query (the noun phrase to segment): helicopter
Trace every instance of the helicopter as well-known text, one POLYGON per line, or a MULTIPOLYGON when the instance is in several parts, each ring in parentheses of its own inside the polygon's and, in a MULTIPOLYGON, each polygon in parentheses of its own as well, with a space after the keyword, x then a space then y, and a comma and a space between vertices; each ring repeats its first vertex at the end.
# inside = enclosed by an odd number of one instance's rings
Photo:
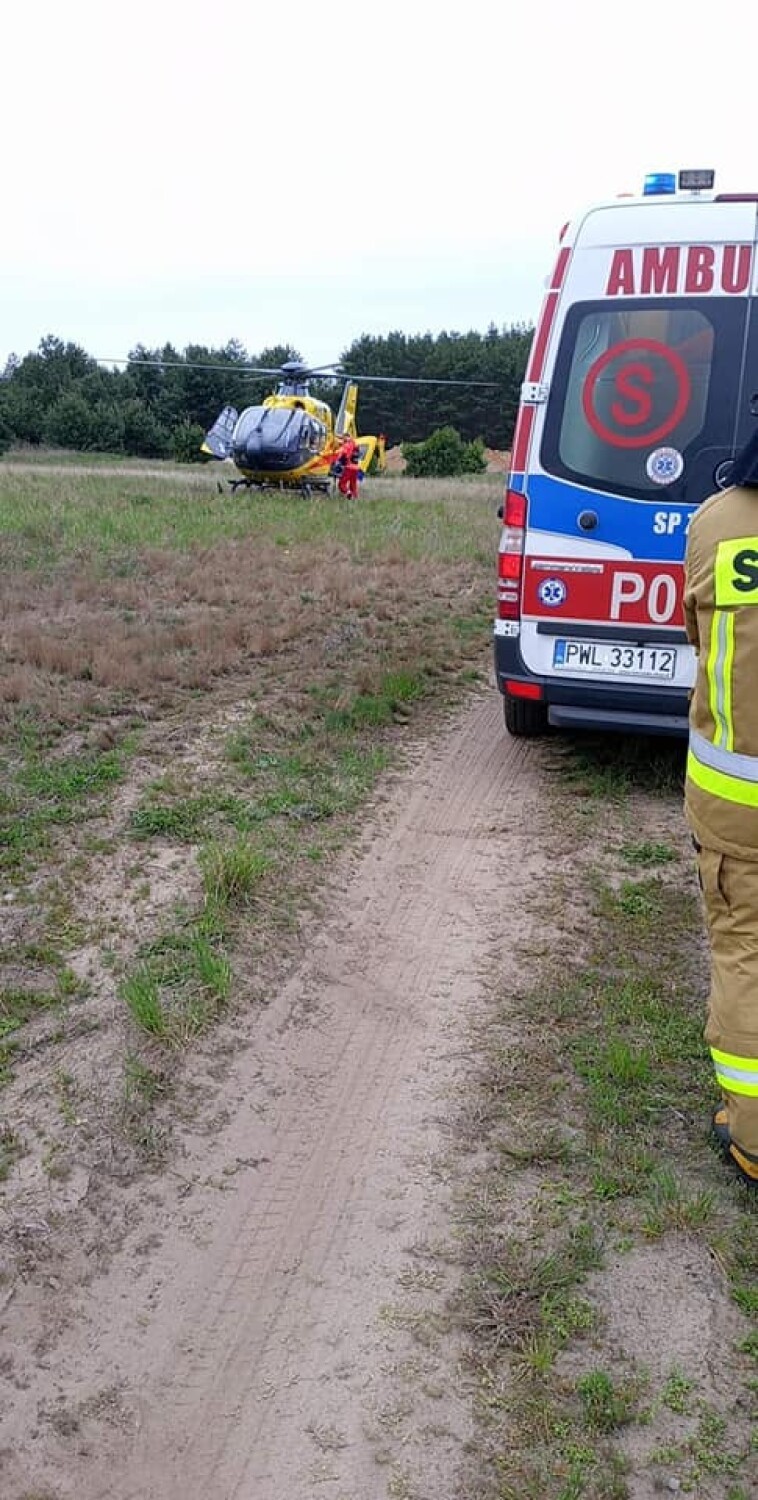
MULTIPOLYGON (((200 451, 214 460, 231 460, 240 477, 229 480, 231 490, 294 490, 308 497, 314 492, 331 493, 334 483, 336 461, 345 439, 352 438, 357 448, 354 459, 364 477, 373 463, 378 472, 384 468, 385 442, 384 435, 358 435, 356 418, 358 382, 416 385, 496 386, 497 382, 465 379, 352 374, 337 362, 312 368, 295 357, 276 368, 241 365, 236 368, 246 376, 270 375, 280 379, 275 392, 239 412, 232 404, 225 405, 200 444, 200 451), (310 394, 309 381, 319 378, 328 381, 345 380, 336 417, 328 403, 310 394)), ((228 372, 229 366, 130 357, 129 361, 110 361, 136 366, 228 372)))
POLYGON ((334 366, 311 369, 295 359, 282 365, 279 370, 252 368, 246 373, 279 375, 277 391, 239 413, 233 405, 225 406, 202 442, 200 451, 217 460, 231 459, 241 476, 230 481, 230 487, 261 490, 272 488, 296 490, 307 496, 314 491, 329 492, 333 484, 335 461, 343 440, 350 436, 357 444, 356 462, 364 476, 374 461, 379 472, 384 468, 385 436, 358 436, 356 421, 358 386, 355 379, 347 377, 336 418, 328 404, 309 393, 309 380, 318 375, 330 377, 336 374, 334 366))

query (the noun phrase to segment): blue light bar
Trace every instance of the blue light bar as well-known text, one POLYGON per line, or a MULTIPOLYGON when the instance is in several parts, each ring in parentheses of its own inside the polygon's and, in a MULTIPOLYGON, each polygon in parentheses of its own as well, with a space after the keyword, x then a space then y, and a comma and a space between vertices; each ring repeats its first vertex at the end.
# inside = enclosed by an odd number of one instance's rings
POLYGON ((644 196, 676 194, 676 173, 648 173, 645 178, 643 192, 644 196))

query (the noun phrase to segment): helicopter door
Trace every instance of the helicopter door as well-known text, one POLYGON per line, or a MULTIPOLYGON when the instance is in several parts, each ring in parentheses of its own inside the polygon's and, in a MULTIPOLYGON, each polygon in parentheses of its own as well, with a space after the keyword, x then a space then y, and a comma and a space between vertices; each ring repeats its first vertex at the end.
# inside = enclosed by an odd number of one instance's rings
POLYGON ((224 407, 222 411, 207 434, 201 446, 201 451, 217 459, 224 459, 230 456, 232 447, 232 436, 238 420, 238 413, 233 406, 229 405, 224 407))

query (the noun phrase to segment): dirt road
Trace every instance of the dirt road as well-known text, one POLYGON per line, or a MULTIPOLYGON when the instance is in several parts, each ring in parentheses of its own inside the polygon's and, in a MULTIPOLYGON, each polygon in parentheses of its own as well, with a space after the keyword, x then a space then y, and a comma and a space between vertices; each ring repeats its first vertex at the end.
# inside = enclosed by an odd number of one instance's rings
POLYGON ((457 1094, 469 1063, 469 1025, 486 998, 492 953, 506 921, 514 946, 528 930, 530 882, 548 857, 539 840, 539 751, 505 739, 495 692, 483 689, 437 742, 417 747, 406 770, 391 780, 358 849, 346 859, 326 919, 315 929, 306 955, 263 1012, 239 1019, 239 1049, 213 1103, 217 1128, 209 1135, 199 1089, 197 1122, 186 1121, 182 1152, 164 1181, 143 1184, 132 1231, 108 1267, 76 1291, 53 1274, 47 1286, 17 1285, 3 1314, 6 1384, 0 1433, 4 1500, 179 1500, 349 1500, 407 1496, 451 1500, 470 1429, 465 1377, 446 1310, 458 1276, 451 1198, 456 1171, 450 1140, 457 1094))

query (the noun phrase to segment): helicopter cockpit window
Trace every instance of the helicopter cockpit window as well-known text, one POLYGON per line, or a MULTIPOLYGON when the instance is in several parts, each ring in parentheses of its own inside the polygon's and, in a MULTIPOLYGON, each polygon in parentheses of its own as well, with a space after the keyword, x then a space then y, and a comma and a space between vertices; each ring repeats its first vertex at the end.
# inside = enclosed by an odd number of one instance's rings
POLYGON ((274 407, 264 409, 261 427, 267 441, 272 442, 279 441, 290 428, 290 437, 299 431, 300 414, 289 407, 274 407))
POLYGON ((300 406, 252 406, 241 413, 234 430, 232 445, 235 451, 248 454, 265 450, 277 450, 280 454, 304 448, 316 455, 323 450, 326 439, 326 428, 300 406))
POLYGON ((254 431, 260 427, 266 409, 262 406, 252 406, 243 411, 239 418, 235 427, 232 440, 235 445, 243 445, 254 431))

